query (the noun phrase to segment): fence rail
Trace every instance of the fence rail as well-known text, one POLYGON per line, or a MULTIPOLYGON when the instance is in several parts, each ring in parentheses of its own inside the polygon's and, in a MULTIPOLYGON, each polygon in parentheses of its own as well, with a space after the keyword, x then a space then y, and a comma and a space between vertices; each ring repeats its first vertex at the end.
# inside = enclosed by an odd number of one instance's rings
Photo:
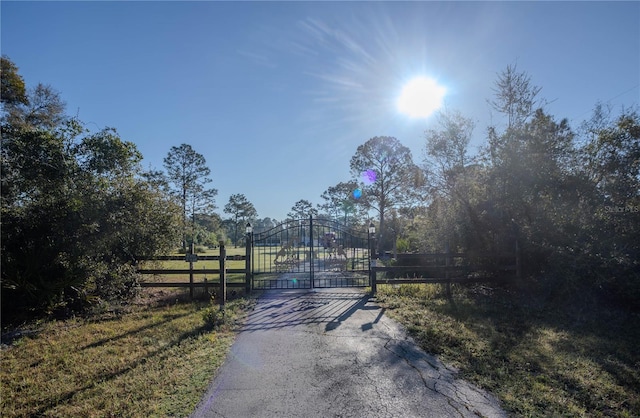
POLYGON ((139 286, 147 288, 155 287, 162 288, 189 288, 190 292, 190 297, 193 298, 195 288, 203 288, 216 287, 220 288, 221 305, 224 306, 226 299, 226 292, 228 287, 244 288, 249 293, 251 289, 251 270, 250 243, 247 242, 246 255, 227 255, 224 243, 220 241, 220 255, 207 255, 199 256, 195 254, 192 245, 190 253, 178 256, 174 255, 145 258, 139 261, 184 261, 189 263, 189 269, 178 269, 138 268, 137 273, 145 275, 189 275, 189 282, 141 282, 139 286), (194 265, 196 261, 219 261, 219 269, 195 268, 194 265), (219 279, 214 281, 209 281, 205 278, 203 282, 194 283, 194 275, 200 275, 205 274, 219 275, 219 279), (226 268, 226 261, 245 261, 245 269, 230 269, 226 268), (227 282, 227 274, 242 274, 245 276, 243 282, 227 282))
POLYGON ((454 283, 469 283, 489 281, 496 281, 495 277, 482 276, 482 272, 488 270, 504 272, 515 272, 516 277, 520 277, 521 263, 518 245, 516 244, 516 253, 482 254, 476 254, 452 253, 448 251, 441 253, 417 254, 398 254, 396 261, 405 265, 387 266, 380 266, 372 265, 370 271, 372 292, 376 293, 378 284, 445 284, 449 295, 451 291, 450 285, 454 283), (395 276, 403 274, 407 276, 413 272, 414 277, 387 277, 378 280, 378 272, 385 273, 395 276), (487 266, 475 264, 480 260, 491 261, 487 266), (416 263, 416 265, 407 265, 405 264, 416 263))
MULTIPOLYGON (((195 274, 218 274, 222 271, 219 269, 200 269, 195 268, 191 269, 138 269, 137 272, 144 275, 168 275, 195 274)), ((226 273, 237 274, 243 274, 247 271, 244 269, 225 269, 226 273)))
MULTIPOLYGON (((190 288, 192 287, 197 288, 220 287, 220 281, 211 281, 209 282, 197 282, 192 284, 185 282, 143 282, 139 283, 140 287, 147 288, 190 288)), ((236 287, 241 288, 245 287, 245 283, 241 282, 227 282, 226 285, 228 287, 236 287)))
MULTIPOLYGON (((183 255, 157 256, 153 257, 143 258, 139 261, 188 261, 186 258, 187 254, 183 255)), ((217 255, 198 255, 197 258, 198 261, 219 261, 221 256, 217 255)), ((240 261, 246 259, 246 255, 226 255, 226 261, 240 261)))

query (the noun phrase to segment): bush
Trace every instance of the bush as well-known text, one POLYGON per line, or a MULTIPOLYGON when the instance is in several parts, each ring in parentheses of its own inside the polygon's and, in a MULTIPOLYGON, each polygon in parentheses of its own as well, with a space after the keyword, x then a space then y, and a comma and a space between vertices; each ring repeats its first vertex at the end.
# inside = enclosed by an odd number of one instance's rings
POLYGON ((410 244, 408 240, 403 238, 399 238, 396 240, 396 244, 397 252, 402 253, 409 252, 410 250, 410 244))
POLYGON ((140 290, 139 277, 135 266, 128 264, 102 263, 97 266, 93 279, 89 284, 89 292, 101 299, 111 301, 122 300, 126 300, 138 295, 140 290))
POLYGON ((224 325, 228 323, 228 316, 226 311, 221 309, 216 306, 212 306, 203 310, 202 315, 205 326, 209 329, 218 329, 224 325))
POLYGON ((205 326, 209 329, 228 329, 234 326, 239 317, 242 313, 252 309, 255 303, 255 299, 245 298, 239 298, 227 302, 225 308, 221 309, 220 305, 213 303, 214 297, 212 297, 212 305, 202 310, 202 316, 205 326))

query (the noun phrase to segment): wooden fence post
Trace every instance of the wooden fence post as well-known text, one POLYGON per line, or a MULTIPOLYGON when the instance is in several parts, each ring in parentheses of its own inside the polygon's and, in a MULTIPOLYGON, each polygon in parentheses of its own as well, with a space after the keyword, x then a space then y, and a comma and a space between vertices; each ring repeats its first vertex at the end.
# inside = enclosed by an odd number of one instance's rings
POLYGON ((192 241, 190 248, 189 267, 190 273, 189 271, 190 289, 190 299, 193 300, 194 296, 194 279, 193 264, 194 244, 192 241))
POLYGON ((225 271, 226 253, 225 245, 224 241, 220 241, 220 251, 219 264, 220 289, 221 295, 220 297, 221 309, 224 309, 225 304, 226 300, 226 269, 225 271))

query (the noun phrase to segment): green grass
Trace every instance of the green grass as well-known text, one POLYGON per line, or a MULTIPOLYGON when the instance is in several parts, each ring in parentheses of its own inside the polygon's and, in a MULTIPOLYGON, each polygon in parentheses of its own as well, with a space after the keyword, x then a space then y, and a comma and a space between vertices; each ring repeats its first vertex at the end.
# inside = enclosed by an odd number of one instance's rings
POLYGON ((606 310, 570 309, 544 303, 542 299, 525 299, 506 292, 479 287, 472 291, 454 287, 453 301, 446 300, 439 285, 403 285, 395 286, 379 286, 378 299, 390 315, 400 321, 426 351, 436 354, 459 369, 461 376, 491 391, 499 397, 504 408, 514 416, 640 417, 640 323, 638 315, 606 310))
POLYGON ((241 299, 227 303, 225 322, 219 322, 215 328, 205 322, 205 312, 216 308, 205 302, 187 302, 179 291, 155 291, 167 297, 169 302, 142 300, 137 305, 118 312, 104 313, 99 317, 48 322, 40 325, 37 333, 20 339, 2 349, 0 363, 0 382, 1 388, 0 415, 4 417, 31 416, 61 417, 74 416, 188 416, 199 402, 216 371, 223 361, 234 338, 234 321, 242 317, 243 312, 251 308, 253 302, 241 299))

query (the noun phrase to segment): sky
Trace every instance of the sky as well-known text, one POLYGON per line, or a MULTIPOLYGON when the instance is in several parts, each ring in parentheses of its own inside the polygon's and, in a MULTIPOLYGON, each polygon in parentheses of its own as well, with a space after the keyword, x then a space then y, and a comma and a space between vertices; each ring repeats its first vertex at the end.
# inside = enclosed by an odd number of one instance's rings
POLYGON ((204 156, 211 171, 212 187, 218 189, 217 212, 224 218, 223 208, 231 194, 242 193, 254 204, 260 218, 284 219, 296 201, 303 199, 322 204, 321 194, 329 187, 352 178, 348 164, 358 147, 374 136, 393 136, 410 149, 417 165, 423 161, 424 130, 438 128, 436 115, 417 117, 399 111, 398 100, 404 86, 416 77, 426 77, 443 88, 442 109, 455 110, 476 122, 471 148, 476 149, 485 143, 487 126, 504 124, 503 118, 488 106, 498 74, 511 64, 529 75, 533 84, 542 88, 539 96, 549 102, 545 109, 558 120, 567 118, 575 130, 589 116, 598 101, 610 105, 615 113, 638 104, 640 96, 640 2, 182 2, 125 1, 119 2, 16 2, 0 1, 0 50, 16 64, 28 87, 45 82, 60 92, 70 116, 78 116, 91 131, 114 126, 123 140, 134 142, 144 157, 143 168, 161 169, 170 147, 186 143, 204 156))

